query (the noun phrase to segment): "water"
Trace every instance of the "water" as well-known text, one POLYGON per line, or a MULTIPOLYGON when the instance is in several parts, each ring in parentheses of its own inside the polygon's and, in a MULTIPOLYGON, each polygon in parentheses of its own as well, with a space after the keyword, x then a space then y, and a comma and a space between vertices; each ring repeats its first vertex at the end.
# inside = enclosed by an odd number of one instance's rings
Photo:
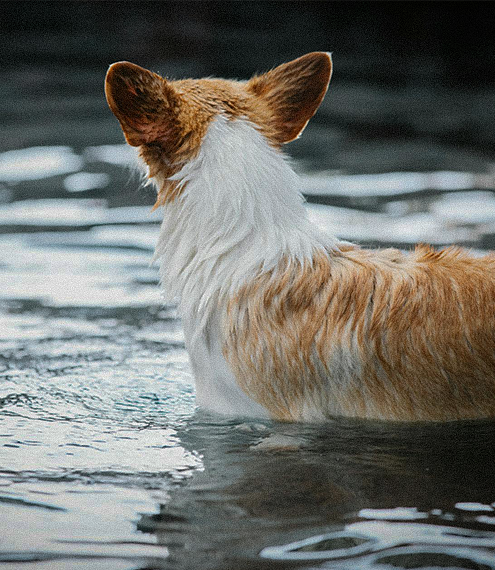
MULTIPOLYGON (((426 568, 495 569, 495 422, 484 421, 413 425, 336 419, 321 427, 214 417, 195 409, 193 379, 175 306, 161 303, 157 267, 149 264, 159 231, 160 211, 151 212, 152 190, 139 188, 139 177, 133 173, 134 151, 123 144, 120 130, 103 99, 102 80, 109 62, 126 58, 177 75, 222 75, 242 77, 284 59, 288 44, 299 54, 312 49, 335 49, 336 74, 325 103, 302 137, 291 146, 312 221, 346 239, 369 245, 409 247, 419 240, 439 245, 457 243, 481 252, 495 245, 494 93, 488 82, 471 89, 436 80, 442 63, 424 48, 405 66, 383 51, 374 33, 350 17, 329 44, 317 17, 310 25, 296 7, 285 8, 308 34, 294 34, 291 26, 247 28, 223 14, 209 36, 207 10, 184 4, 185 24, 176 12, 154 19, 152 2, 120 8, 112 17, 112 3, 93 4, 60 3, 42 9, 33 4, 24 13, 2 7, 11 28, 0 33, 10 52, 0 73, 1 110, 4 122, 0 138, 0 569, 99 570, 333 568, 355 570, 426 568), (373 58, 363 58, 361 44, 347 33, 353 30, 371 46, 373 58), (106 29, 113 21, 124 39, 106 29), (198 47, 196 56, 184 58, 192 45, 198 47), (307 44, 309 35, 321 44, 307 44)), ((265 10, 259 2, 236 10, 265 10)), ((471 86, 471 66, 464 65, 462 71, 471 86)), ((332 27, 329 14, 320 21, 332 27)))
MULTIPOLYGON (((151 213, 149 205, 109 207, 100 187, 118 164, 130 186, 139 184, 127 170, 134 156, 120 144, 76 151, 66 147, 44 147, 0 154, 0 175, 10 189, 29 180, 33 187, 48 179, 58 197, 6 202, 0 206, 0 298, 0 505, 1 519, 0 567, 63 569, 86 568, 89 563, 108 570, 147 568, 321 568, 495 568, 495 469, 493 461, 494 422, 407 425, 337 420, 324 426, 290 425, 211 417, 195 410, 193 380, 175 307, 160 303, 157 267, 149 265, 159 228, 159 212, 151 213), (85 176, 89 166, 98 177, 85 176)), ((491 175, 441 172, 337 177, 323 173, 302 176, 311 218, 320 225, 335 228, 343 238, 406 246, 416 240, 465 243, 480 249, 495 226, 491 175)), ((135 191, 128 189, 131 205, 135 191)))

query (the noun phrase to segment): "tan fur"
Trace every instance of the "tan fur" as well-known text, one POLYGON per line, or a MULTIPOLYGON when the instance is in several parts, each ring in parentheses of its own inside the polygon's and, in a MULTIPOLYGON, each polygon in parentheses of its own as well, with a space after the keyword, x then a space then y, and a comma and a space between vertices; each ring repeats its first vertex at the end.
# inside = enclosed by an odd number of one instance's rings
POLYGON ((325 415, 340 415, 403 420, 439 420, 495 416, 495 313, 492 308, 495 297, 495 256, 475 258, 456 247, 438 251, 422 246, 407 255, 395 250, 369 251, 356 248, 336 253, 319 253, 311 266, 284 265, 246 285, 230 300, 225 325, 224 353, 244 390, 278 419, 299 420, 308 406, 325 415))
MULTIPOLYGON (((316 250, 312 260, 301 264, 284 258, 275 269, 254 276, 217 310, 223 310, 222 333, 223 353, 242 389, 278 420, 320 419, 333 415, 402 420, 444 420, 495 416, 495 256, 476 258, 455 247, 437 251, 423 245, 407 255, 396 250, 371 251, 341 244, 339 251, 316 250)), ((325 95, 332 70, 329 54, 311 53, 245 82, 211 79, 170 81, 129 62, 115 63, 108 71, 105 89, 108 103, 121 125, 128 143, 137 147, 158 187, 157 207, 177 199, 184 187, 169 179, 197 154, 211 121, 220 114, 230 119, 248 119, 275 149, 299 136, 325 95)))

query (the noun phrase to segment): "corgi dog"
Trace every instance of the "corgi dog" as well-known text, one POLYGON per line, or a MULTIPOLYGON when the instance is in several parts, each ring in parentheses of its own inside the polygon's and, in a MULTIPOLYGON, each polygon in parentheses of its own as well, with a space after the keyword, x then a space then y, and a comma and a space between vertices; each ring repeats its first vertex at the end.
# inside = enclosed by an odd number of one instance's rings
POLYGON ((137 149, 157 192, 156 207, 163 208, 163 221, 155 253, 166 300, 178 299, 200 407, 223 414, 291 421, 321 422, 336 416, 408 421, 483 418, 495 416, 495 255, 476 257, 455 246, 440 250, 422 245, 407 253, 394 249, 370 250, 339 240, 311 225, 298 186, 298 179, 281 148, 299 136, 325 96, 333 68, 329 53, 313 52, 242 82, 214 78, 170 80, 129 62, 115 62, 107 72, 105 89, 108 105, 120 123, 127 142, 137 149))

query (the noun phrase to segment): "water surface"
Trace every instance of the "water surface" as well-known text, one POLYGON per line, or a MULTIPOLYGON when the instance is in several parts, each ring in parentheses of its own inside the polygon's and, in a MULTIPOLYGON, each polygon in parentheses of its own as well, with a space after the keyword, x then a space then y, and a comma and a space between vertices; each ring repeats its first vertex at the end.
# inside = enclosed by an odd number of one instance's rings
MULTIPOLYGON (((128 190, 130 204, 110 207, 101 187, 118 165, 130 185, 138 183, 127 169, 134 158, 122 144, 78 151, 65 147, 44 147, 0 154, 0 173, 9 189, 30 180, 34 188, 46 179, 58 196, 5 201, 0 207, 0 299, 0 503, 2 536, 0 564, 7 567, 69 569, 95 564, 101 569, 200 568, 428 568, 495 568, 495 477, 493 457, 495 423, 405 424, 335 420, 324 426, 282 424, 208 416, 195 409, 193 380, 175 307, 160 302, 157 267, 149 264, 159 229, 159 212, 151 213, 149 205, 132 205, 134 189, 128 190), (89 166, 98 177, 85 176, 89 166)), ((481 252, 495 225, 491 177, 481 173, 392 173, 368 177, 323 173, 302 176, 312 220, 348 239, 407 247, 417 239, 441 244, 455 241, 476 247, 481 252)))

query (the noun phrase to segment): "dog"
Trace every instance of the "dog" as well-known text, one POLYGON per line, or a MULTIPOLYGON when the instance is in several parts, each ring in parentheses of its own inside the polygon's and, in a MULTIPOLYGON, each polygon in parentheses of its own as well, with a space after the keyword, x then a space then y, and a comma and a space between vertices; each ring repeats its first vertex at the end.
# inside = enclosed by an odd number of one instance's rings
POLYGON ((299 137, 327 93, 333 64, 329 53, 315 51, 242 82, 214 78, 170 80, 129 62, 112 63, 106 76, 105 91, 109 107, 119 121, 128 144, 135 147, 157 189, 156 207, 163 207, 163 220, 154 258, 160 261, 161 282, 167 300, 178 299, 200 407, 222 414, 289 421, 322 422, 334 416, 407 421, 441 421, 495 417, 495 255, 477 257, 455 246, 439 250, 420 244, 410 253, 395 249, 367 250, 323 232, 310 224, 294 171, 282 152, 282 146, 299 137))

